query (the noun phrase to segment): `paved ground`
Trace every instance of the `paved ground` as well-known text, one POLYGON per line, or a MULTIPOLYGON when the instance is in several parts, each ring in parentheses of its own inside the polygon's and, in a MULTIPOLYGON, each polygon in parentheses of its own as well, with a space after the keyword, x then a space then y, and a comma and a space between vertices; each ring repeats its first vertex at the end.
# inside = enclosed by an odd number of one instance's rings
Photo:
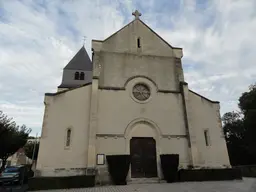
POLYGON ((256 178, 244 178, 243 181, 230 181, 208 182, 193 182, 179 183, 169 184, 165 183, 157 184, 132 184, 124 186, 116 186, 96 187, 92 188, 74 189, 58 190, 54 190, 40 191, 43 192, 63 192, 61 191, 68 192, 256 192, 256 178))

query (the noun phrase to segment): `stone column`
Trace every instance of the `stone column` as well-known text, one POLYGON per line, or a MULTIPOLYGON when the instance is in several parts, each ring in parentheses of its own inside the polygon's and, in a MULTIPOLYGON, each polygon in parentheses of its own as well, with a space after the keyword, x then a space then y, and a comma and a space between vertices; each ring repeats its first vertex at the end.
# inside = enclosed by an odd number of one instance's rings
POLYGON ((182 95, 183 102, 184 116, 185 123, 186 129, 186 133, 188 137, 189 151, 190 161, 190 165, 194 166, 193 167, 197 166, 198 162, 198 152, 196 138, 196 134, 194 129, 192 125, 192 119, 189 107, 189 93, 188 84, 184 82, 180 82, 180 87, 182 95))

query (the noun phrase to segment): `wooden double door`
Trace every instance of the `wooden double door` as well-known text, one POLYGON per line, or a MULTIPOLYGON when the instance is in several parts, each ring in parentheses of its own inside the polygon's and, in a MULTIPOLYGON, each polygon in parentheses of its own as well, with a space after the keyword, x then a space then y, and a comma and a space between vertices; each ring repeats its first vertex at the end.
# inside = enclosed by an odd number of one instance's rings
POLYGON ((133 137, 130 141, 130 145, 131 165, 131 177, 134 178, 144 178, 157 177, 156 148, 156 144, 154 139, 150 137, 133 137))

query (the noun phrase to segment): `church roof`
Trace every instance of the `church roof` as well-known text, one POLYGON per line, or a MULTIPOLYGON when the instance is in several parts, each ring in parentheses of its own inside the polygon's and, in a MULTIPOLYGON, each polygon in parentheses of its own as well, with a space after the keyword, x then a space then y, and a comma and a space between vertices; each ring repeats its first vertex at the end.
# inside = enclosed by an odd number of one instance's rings
POLYGON ((217 104, 221 102, 217 101, 214 101, 207 98, 189 89, 190 92, 208 101, 212 103, 217 103, 217 104))
POLYGON ((83 47, 85 46, 83 46, 70 61, 65 67, 64 69, 78 70, 91 71, 92 71, 92 63, 85 48, 83 47))
POLYGON ((76 87, 72 87, 72 88, 61 91, 59 91, 55 93, 45 93, 45 96, 53 96, 57 95, 71 91, 72 91, 79 88, 87 86, 92 84, 92 82, 88 82, 88 83, 80 85, 76 87))

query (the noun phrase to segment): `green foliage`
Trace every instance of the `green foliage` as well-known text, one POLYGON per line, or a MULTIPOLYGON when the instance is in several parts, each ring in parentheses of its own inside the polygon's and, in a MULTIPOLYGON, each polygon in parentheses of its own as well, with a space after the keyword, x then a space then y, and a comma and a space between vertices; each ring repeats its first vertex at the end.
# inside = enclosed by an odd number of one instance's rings
POLYGON ((39 142, 35 141, 33 142, 27 143, 24 147, 26 156, 30 158, 30 159, 37 160, 39 148, 39 142), (33 155, 34 152, 34 157, 33 155))
POLYGON ((246 115, 252 111, 255 111, 256 109, 256 83, 255 85, 251 85, 249 88, 249 92, 247 92, 243 93, 241 97, 239 99, 239 107, 243 114, 246 115))
POLYGON ((2 161, 2 166, 0 170, 0 172, 2 171, 6 163, 7 158, 15 153, 15 152, 26 144, 28 136, 31 131, 30 129, 26 128, 26 126, 25 125, 19 126, 10 118, 8 118, 1 110, 0 113, 0 158, 2 161))
POLYGON ((238 105, 241 111, 240 113, 236 112, 229 112, 223 115, 222 119, 224 124, 224 131, 228 148, 230 159, 232 165, 243 165, 256 164, 256 120, 255 122, 256 116, 256 84, 250 86, 248 92, 243 93, 239 99, 239 103, 238 105))

